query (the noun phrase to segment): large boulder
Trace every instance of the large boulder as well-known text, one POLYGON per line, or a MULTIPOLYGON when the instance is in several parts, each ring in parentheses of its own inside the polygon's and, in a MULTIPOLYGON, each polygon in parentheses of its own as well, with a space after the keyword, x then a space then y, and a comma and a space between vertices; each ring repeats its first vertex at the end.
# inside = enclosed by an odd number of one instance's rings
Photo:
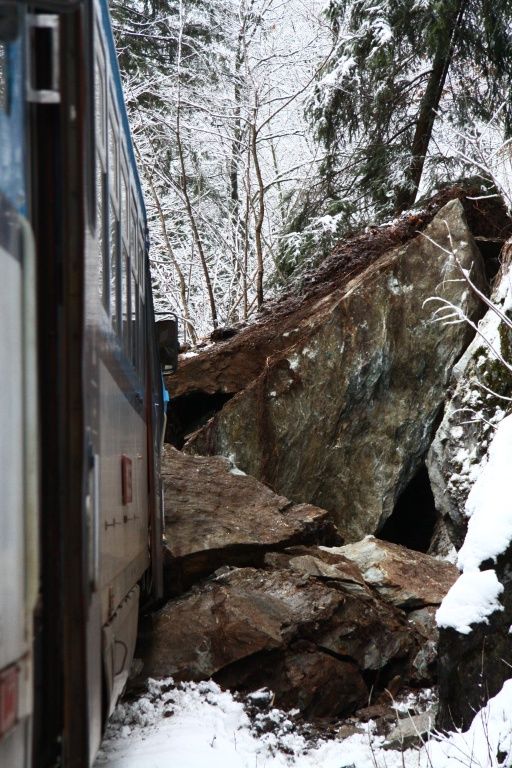
POLYGON ((190 456, 166 445, 162 458, 162 477, 164 485, 167 581, 169 594, 177 594, 223 565, 260 565, 266 552, 287 547, 299 543, 333 544, 341 540, 327 512, 308 504, 295 504, 276 494, 262 483, 238 470, 226 458, 190 456))
POLYGON ((358 566, 366 582, 379 592, 382 598, 407 611, 433 606, 439 606, 443 599, 458 577, 459 573, 455 565, 402 546, 383 541, 372 536, 368 536, 359 542, 336 548, 332 550, 343 555, 358 566))
POLYGON ((432 320, 432 306, 423 304, 429 297, 438 296, 457 304, 472 318, 478 311, 478 301, 460 281, 460 269, 448 251, 455 242, 459 264, 471 271, 477 284, 483 285, 481 258, 467 224, 461 202, 455 199, 442 208, 422 234, 380 256, 353 278, 331 286, 329 292, 310 300, 297 316, 293 331, 273 328, 274 335, 282 334, 291 343, 268 357, 262 373, 227 403, 216 416, 190 439, 186 450, 200 454, 220 454, 232 458, 241 469, 271 486, 275 491, 298 503, 310 503, 330 511, 345 541, 355 541, 378 530, 392 513, 396 500, 416 472, 431 442, 452 368, 469 340, 471 331, 465 324, 451 325, 441 331, 432 320))
POLYGON ((359 569, 367 584, 377 591, 380 597, 406 612, 411 625, 422 638, 420 648, 413 662, 419 680, 426 681, 436 675, 437 661, 437 648, 439 637, 435 614, 443 599, 458 577, 458 570, 454 565, 402 546, 379 540, 370 535, 361 541, 341 547, 331 548, 326 551, 343 555, 351 560, 359 569))
POLYGON ((366 703, 369 695, 364 678, 369 676, 377 689, 382 689, 390 679, 400 673, 405 682, 412 677, 411 666, 421 640, 402 612, 378 599, 363 583, 352 567, 350 579, 361 582, 356 592, 342 580, 317 578, 289 569, 258 570, 251 568, 227 569, 189 591, 185 596, 170 602, 155 616, 150 646, 145 659, 145 673, 153 677, 172 676, 179 680, 198 680, 215 676, 223 682, 242 689, 271 684, 276 687, 276 703, 302 708, 310 713, 333 714, 347 713, 366 703), (324 697, 324 688, 329 677, 329 707, 324 697))

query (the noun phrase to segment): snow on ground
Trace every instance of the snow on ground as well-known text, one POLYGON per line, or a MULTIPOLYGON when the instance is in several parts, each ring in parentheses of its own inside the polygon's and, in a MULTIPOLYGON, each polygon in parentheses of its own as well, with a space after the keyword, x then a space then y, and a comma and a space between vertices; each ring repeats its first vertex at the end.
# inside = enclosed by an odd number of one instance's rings
POLYGON ((432 740, 420 750, 392 751, 382 749, 383 738, 372 735, 372 723, 367 733, 354 735, 343 740, 307 739, 293 721, 293 715, 271 709, 251 721, 242 703, 210 681, 198 684, 188 683, 174 686, 171 678, 160 682, 150 681, 148 693, 133 703, 119 705, 111 720, 95 768, 230 768, 462 768, 496 768, 500 765, 511 765, 509 756, 504 762, 498 762, 498 752, 512 756, 512 681, 507 682, 500 693, 475 718, 468 732, 454 734, 448 739, 432 740))

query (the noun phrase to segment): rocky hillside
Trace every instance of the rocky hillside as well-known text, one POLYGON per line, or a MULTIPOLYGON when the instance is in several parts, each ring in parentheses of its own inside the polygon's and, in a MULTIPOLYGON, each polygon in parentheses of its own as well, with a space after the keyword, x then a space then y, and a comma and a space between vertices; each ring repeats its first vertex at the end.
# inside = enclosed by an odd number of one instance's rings
MULTIPOLYGON (((170 429, 163 467, 166 498, 167 586, 171 599, 155 616, 147 650, 145 674, 187 680, 213 678, 224 685, 246 691, 265 686, 273 689, 278 707, 299 709, 308 718, 341 717, 377 704, 404 686, 433 685, 438 675, 436 611, 446 596, 460 591, 457 567, 440 558, 462 544, 468 524, 467 498, 491 447, 494 426, 506 416, 512 380, 472 329, 487 309, 476 291, 486 296, 497 271, 498 257, 511 223, 497 201, 470 200, 457 190, 433 200, 425 212, 367 232, 340 246, 300 292, 277 301, 253 326, 226 330, 202 349, 183 355, 179 372, 166 381, 172 397, 170 429), (470 320, 441 326, 433 316, 443 300, 470 320), (486 404, 490 412, 478 424, 462 410, 486 404), (469 276, 476 290, 471 290, 462 272, 469 276)), ((441 622, 440 659, 441 704, 439 722, 444 727, 463 723, 483 696, 477 669, 483 646, 489 647, 485 670, 493 693, 505 677, 506 658, 497 673, 490 657, 508 654, 505 630, 512 622, 507 600, 494 611, 474 613, 467 633, 449 619, 441 622)), ((508 587, 508 540, 502 535, 495 578, 508 587)), ((508 341, 486 315, 482 325, 500 339, 504 356, 508 341)), ((480 573, 489 570, 489 557, 472 566, 480 573)), ((445 600, 439 615, 451 614, 445 600)), ((496 297, 506 303, 503 285, 496 297)))

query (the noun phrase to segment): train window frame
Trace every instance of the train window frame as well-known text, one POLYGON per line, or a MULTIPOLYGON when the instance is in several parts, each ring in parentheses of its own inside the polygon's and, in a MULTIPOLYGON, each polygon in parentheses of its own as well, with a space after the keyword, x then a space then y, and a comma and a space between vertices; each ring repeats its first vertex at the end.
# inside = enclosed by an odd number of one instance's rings
POLYGON ((97 152, 99 148, 104 157, 106 153, 106 124, 107 104, 106 93, 105 68, 104 59, 100 51, 96 50, 94 59, 95 63, 94 71, 95 77, 95 98, 94 103, 95 113, 94 117, 95 135, 95 141, 97 152))
POLYGON ((122 237, 124 242, 129 246, 130 216, 130 212, 128 203, 129 199, 129 176, 126 170, 126 164, 124 155, 124 151, 122 154, 122 161, 120 177, 120 183, 121 187, 120 194, 120 203, 122 222, 122 237))
POLYGON ((108 193, 109 205, 108 217, 109 223, 109 237, 108 242, 109 264, 110 268, 109 273, 109 315, 113 331, 119 337, 121 333, 122 323, 122 306, 121 302, 122 292, 122 271, 120 267, 121 256, 120 255, 121 248, 120 237, 120 224, 117 213, 118 211, 109 189, 108 193), (114 250, 111 245, 114 244, 114 250), (112 298, 116 301, 113 303, 112 298))
POLYGON ((119 127, 119 121, 114 104, 112 91, 109 87, 109 102, 107 114, 107 166, 109 178, 109 189, 115 200, 118 207, 120 202, 119 196, 120 174, 120 143, 119 138, 120 134, 119 127))
POLYGON ((130 265, 131 270, 132 288, 130 300, 131 300, 130 311, 131 343, 131 351, 130 358, 133 365, 136 370, 139 370, 138 361, 138 356, 139 340, 138 329, 140 324, 139 311, 139 296, 137 288, 137 281, 135 275, 135 267, 132 261, 130 265))
POLYGON ((96 239, 98 251, 98 258, 100 271, 99 280, 99 292, 104 309, 110 316, 111 270, 110 233, 107 176, 101 166, 97 155, 96 160, 97 189, 96 187, 96 239))
POLYGON ((123 278, 123 286, 121 304, 121 328, 122 348, 126 357, 131 361, 131 325, 130 321, 131 313, 131 268, 128 247, 123 240, 121 251, 121 270, 123 278))

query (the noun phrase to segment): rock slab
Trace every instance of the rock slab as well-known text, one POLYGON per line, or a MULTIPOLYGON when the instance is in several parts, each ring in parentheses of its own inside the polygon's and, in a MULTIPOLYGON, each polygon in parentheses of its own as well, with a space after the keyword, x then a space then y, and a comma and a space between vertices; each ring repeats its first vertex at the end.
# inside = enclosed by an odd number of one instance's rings
POLYGON ((359 542, 340 547, 335 550, 355 563, 359 568, 366 582, 376 589, 383 598, 394 605, 407 611, 432 606, 439 606, 445 596, 458 577, 459 573, 455 565, 437 559, 431 556, 391 543, 380 540, 372 536, 368 536, 359 542))
POLYGON ((282 549, 297 543, 332 543, 342 541, 327 512, 309 504, 295 504, 276 494, 262 483, 238 470, 226 458, 190 456, 166 445, 162 458, 162 477, 164 485, 166 546, 169 592, 176 594, 223 565, 259 565, 268 550, 282 549))

